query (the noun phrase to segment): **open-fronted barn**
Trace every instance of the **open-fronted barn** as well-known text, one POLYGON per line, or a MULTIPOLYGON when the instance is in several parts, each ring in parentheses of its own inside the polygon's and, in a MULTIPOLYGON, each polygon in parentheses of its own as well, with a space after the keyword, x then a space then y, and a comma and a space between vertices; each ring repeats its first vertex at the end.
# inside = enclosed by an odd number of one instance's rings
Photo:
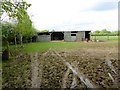
POLYGON ((57 40, 70 41, 82 41, 86 39, 90 40, 90 34, 88 34, 92 31, 88 30, 83 30, 85 31, 61 31, 47 32, 39 32, 38 34, 37 41, 52 41, 57 40))

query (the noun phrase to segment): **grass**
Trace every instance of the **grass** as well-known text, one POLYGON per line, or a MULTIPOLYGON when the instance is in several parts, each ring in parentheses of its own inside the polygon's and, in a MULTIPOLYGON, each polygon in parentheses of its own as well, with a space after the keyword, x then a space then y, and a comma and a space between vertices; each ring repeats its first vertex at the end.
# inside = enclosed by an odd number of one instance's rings
POLYGON ((88 42, 84 43, 86 42, 38 42, 34 43, 24 44, 24 47, 22 48, 16 48, 14 45, 10 46, 10 48, 13 52, 13 54, 15 50, 21 53, 25 53, 36 52, 43 52, 49 49, 50 48, 59 49, 57 50, 67 48, 67 49, 71 49, 74 48, 72 49, 77 48, 96 48, 94 47, 98 48, 96 47, 102 47, 104 44, 106 47, 110 46, 108 47, 112 47, 114 43, 117 47, 118 43, 117 45, 117 40, 115 40, 113 41, 99 42, 92 42, 86 43, 88 42))
MULTIPOLYGON (((24 44, 24 46, 25 47, 21 48, 21 52, 23 53, 26 52, 24 53, 33 52, 43 52, 49 49, 50 48, 68 48, 75 47, 73 46, 80 44, 76 42, 72 43, 74 42, 38 42, 34 43, 24 44)), ((13 46, 10 47, 13 51, 15 48, 14 44, 13 46)), ((19 46, 18 45, 18 47, 19 47, 19 46)))
MULTIPOLYGON (((101 40, 118 40, 118 36, 96 36, 96 39, 101 40)), ((95 36, 91 36, 91 39, 94 40, 95 38, 95 36)))

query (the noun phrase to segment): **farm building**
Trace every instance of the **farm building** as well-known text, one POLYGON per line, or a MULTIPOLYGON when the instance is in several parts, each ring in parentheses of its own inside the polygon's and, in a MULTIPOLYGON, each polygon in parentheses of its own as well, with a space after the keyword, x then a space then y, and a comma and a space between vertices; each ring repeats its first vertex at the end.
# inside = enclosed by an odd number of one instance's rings
POLYGON ((54 32, 39 32, 37 37, 37 41, 50 41, 57 40, 70 41, 81 41, 86 39, 86 37, 89 41, 90 39, 90 34, 88 34, 92 31, 56 31, 54 32))

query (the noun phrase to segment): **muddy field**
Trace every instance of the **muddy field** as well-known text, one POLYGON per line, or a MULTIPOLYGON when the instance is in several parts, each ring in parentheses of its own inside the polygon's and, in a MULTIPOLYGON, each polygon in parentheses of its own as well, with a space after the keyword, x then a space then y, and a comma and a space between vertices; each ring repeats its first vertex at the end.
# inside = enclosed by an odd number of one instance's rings
POLYGON ((118 49, 115 47, 111 48, 81 48, 67 49, 63 49, 59 50, 50 48, 50 49, 43 53, 37 53, 39 52, 33 53, 21 54, 16 56, 13 61, 8 64, 3 64, 3 88, 8 87, 22 87, 31 88, 29 87, 36 88, 117 88, 119 87, 118 83, 120 82, 118 76, 118 49))

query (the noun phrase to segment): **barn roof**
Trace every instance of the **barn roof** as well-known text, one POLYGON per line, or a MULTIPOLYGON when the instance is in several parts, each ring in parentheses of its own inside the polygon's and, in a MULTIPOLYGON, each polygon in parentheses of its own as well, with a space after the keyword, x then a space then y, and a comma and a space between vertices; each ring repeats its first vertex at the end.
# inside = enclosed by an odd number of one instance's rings
POLYGON ((49 31, 52 32, 76 32, 87 31, 92 31, 90 30, 78 30, 80 31, 76 30, 72 30, 64 31, 59 30, 55 31, 49 31))
POLYGON ((62 33, 67 32, 73 32, 74 33, 86 31, 90 31, 92 30, 87 30, 75 31, 57 31, 59 30, 55 31, 45 32, 38 32, 38 35, 49 35, 50 33, 57 32, 64 32, 62 33))

